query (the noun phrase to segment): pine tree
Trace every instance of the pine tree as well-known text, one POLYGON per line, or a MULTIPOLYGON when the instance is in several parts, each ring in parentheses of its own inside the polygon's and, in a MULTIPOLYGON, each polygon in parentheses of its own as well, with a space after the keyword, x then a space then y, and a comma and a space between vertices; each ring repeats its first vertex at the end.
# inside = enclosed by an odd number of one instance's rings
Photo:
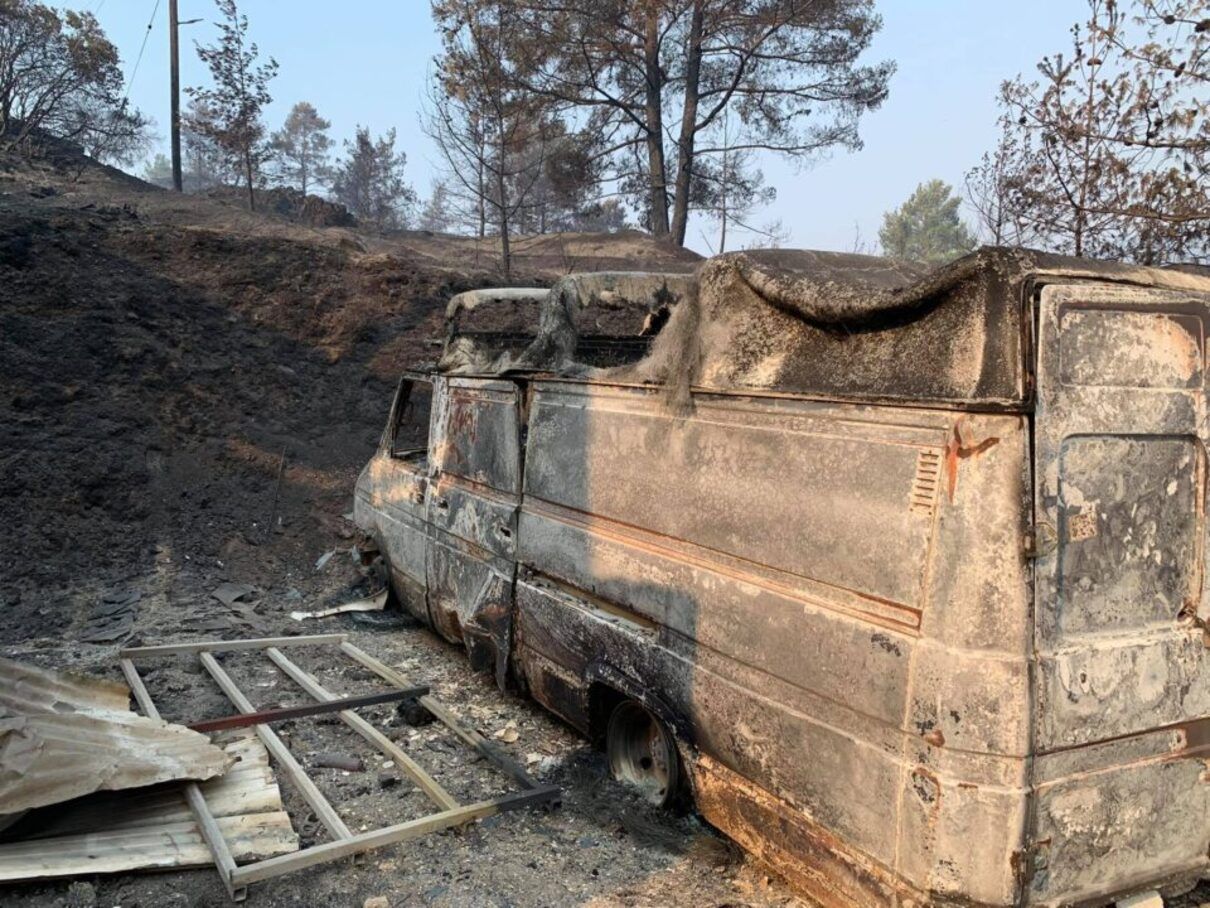
POLYGON ((354 141, 345 143, 347 156, 336 168, 332 182, 332 196, 342 204, 361 222, 380 230, 406 227, 417 201, 416 193, 404 178, 406 155, 395 152, 396 131, 392 129, 375 141, 367 128, 358 126, 354 141))
POLYGON ((940 180, 932 180, 920 184, 906 202, 898 208, 885 214, 879 237, 884 253, 894 258, 934 264, 942 264, 969 252, 975 245, 975 240, 959 215, 960 198, 953 194, 952 187, 940 180))
MULTIPOLYGON (((861 60, 882 24, 871 0, 760 0, 531 0, 509 5, 520 22, 510 30, 504 56, 515 62, 509 73, 527 93, 540 95, 577 117, 585 132, 602 138, 602 154, 610 156, 619 185, 629 195, 653 233, 684 246, 700 162, 715 162, 727 151, 768 151, 803 163, 834 148, 861 148, 858 126, 861 115, 883 103, 895 65, 886 62, 864 65, 861 60), (726 111, 732 113, 734 142, 726 147, 711 138, 726 111)), ((472 0, 478 7, 488 6, 489 0, 472 0)))
POLYGON ((330 180, 329 157, 333 143, 327 133, 331 125, 329 121, 319 116, 314 106, 307 101, 295 103, 282 128, 271 135, 270 143, 274 153, 277 172, 280 177, 298 188, 304 196, 317 185, 322 185, 330 180))
POLYGON ((271 57, 267 63, 257 64, 258 46, 247 41, 247 18, 239 14, 235 0, 215 0, 224 21, 219 23, 220 39, 216 46, 197 46, 197 53, 209 69, 214 83, 212 88, 189 87, 185 90, 196 103, 198 113, 192 127, 220 147, 246 182, 250 209, 255 210, 255 188, 263 164, 269 155, 261 115, 262 109, 272 101, 267 86, 277 73, 278 65, 271 57))

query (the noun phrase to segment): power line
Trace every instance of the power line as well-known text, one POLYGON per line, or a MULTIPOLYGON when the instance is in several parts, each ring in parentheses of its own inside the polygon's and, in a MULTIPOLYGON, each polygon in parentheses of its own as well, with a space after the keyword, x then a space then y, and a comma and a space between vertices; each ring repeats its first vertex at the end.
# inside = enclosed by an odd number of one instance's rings
POLYGON ((140 49, 123 97, 123 107, 127 100, 142 58, 157 15, 161 0, 156 0, 140 49))

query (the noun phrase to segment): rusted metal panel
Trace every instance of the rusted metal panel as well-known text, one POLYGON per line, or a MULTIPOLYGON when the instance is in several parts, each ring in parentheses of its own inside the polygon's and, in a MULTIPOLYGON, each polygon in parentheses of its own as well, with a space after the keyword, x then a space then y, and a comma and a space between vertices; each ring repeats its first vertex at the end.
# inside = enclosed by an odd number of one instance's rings
MULTIPOLYGON (((19 830, 21 839, 0 844, 0 882, 209 865, 213 861, 199 825, 178 789, 159 785, 141 792, 99 793, 40 815, 32 815, 19 830)), ((300 843, 286 812, 264 748, 252 734, 243 734, 222 747, 236 763, 226 774, 198 785, 232 855, 242 862, 297 851, 300 843)))
POLYGON ((427 493, 428 533, 425 574, 431 624, 444 638, 465 645, 476 668, 490 670, 501 687, 508 685, 512 630, 512 587, 515 574, 515 541, 521 474, 520 395, 512 382, 447 379, 438 388, 430 446, 433 478, 427 493))
POLYGON ((374 527, 370 532, 378 542, 390 566, 392 585, 403 606, 418 620, 428 623, 426 567, 425 563, 427 527, 422 519, 401 509, 394 509, 384 505, 373 511, 373 520, 358 520, 359 527, 374 527))
POLYGON ((520 436, 518 420, 518 393, 516 385, 510 382, 452 378, 443 382, 436 397, 430 446, 435 474, 448 474, 505 493, 517 493, 520 488, 520 436))
POLYGON ((682 736, 747 778, 760 778, 767 785, 775 781, 780 792, 793 793, 800 810, 807 806, 842 835, 855 837, 862 847, 893 855, 895 828, 888 820, 888 807, 896 799, 899 782, 895 736, 878 723, 754 670, 736 672, 736 664, 684 646, 678 652, 594 609, 538 583, 520 581, 517 590, 519 648, 517 654, 534 697, 576 725, 587 730, 587 681, 609 669, 629 679, 631 692, 674 719, 682 736), (764 693, 754 697, 755 689, 744 685, 759 685, 764 693), (582 680, 573 688, 564 676, 582 680), (873 740, 860 740, 864 732, 873 740))
POLYGON ((61 672, 0 658, 0 814, 11 814, 76 798, 96 791, 126 789, 179 780, 205 780, 225 773, 232 760, 201 734, 183 727, 135 714, 128 709, 129 690, 125 685, 68 672, 61 672))
POLYGON ((449 641, 466 645, 475 668, 490 671, 501 687, 507 686, 512 634, 512 592, 515 564, 510 560, 491 554, 453 535, 434 530, 428 545, 428 589, 431 622, 435 630, 449 641))
MULTIPOLYGON (((925 490, 916 482, 920 458, 940 455, 946 443, 945 422, 912 426, 850 411, 840 416, 825 405, 699 395, 692 419, 677 419, 651 391, 540 382, 531 409, 526 486, 526 512, 549 504, 543 515, 556 520, 569 511, 592 515, 595 526, 636 525, 673 546, 683 542, 699 552, 722 552, 757 572, 772 572, 783 585, 805 584, 804 594, 844 608, 882 614, 888 624, 915 626, 921 604, 923 570, 933 532, 932 509, 922 512, 908 506, 915 495, 934 496, 935 485, 925 490), (787 533, 759 532, 763 527, 794 527, 787 533)), ((522 560, 537 565, 545 547, 532 546, 522 560)))
POLYGON ((684 756, 692 769, 695 802, 712 823, 823 906, 841 908, 857 905, 909 905, 926 901, 925 896, 914 892, 885 868, 874 863, 835 834, 824 824, 790 808, 786 803, 698 751, 687 751, 684 756))
POLYGON ((1038 901, 1082 902, 1108 898, 1126 887, 1139 888, 1182 880, 1191 882, 1206 874, 1207 819, 1210 815, 1210 785, 1206 775, 1210 762, 1210 746, 1191 741, 1187 729, 1177 727, 1039 756, 1035 764, 1035 816, 1029 858, 1031 889, 1038 901))
POLYGON ((517 496, 496 491, 489 486, 465 482, 455 476, 443 474, 432 484, 429 499, 429 526, 473 543, 480 548, 510 560, 515 559, 518 501, 517 496))
POLYGON ((430 406, 422 437, 396 447, 397 436, 408 428, 399 426, 410 396, 417 391, 435 396, 444 379, 405 375, 395 395, 385 431, 375 456, 363 470, 357 482, 354 499, 354 520, 358 526, 376 540, 389 566, 391 583, 403 606, 419 620, 428 623, 426 583, 427 496, 431 473, 429 449, 430 426, 433 416, 430 406))
POLYGON ((520 538, 522 563, 563 585, 518 582, 519 659, 534 695, 575 724, 584 724, 585 698, 572 696, 556 667, 590 678, 593 660, 607 660, 665 699, 698 749, 775 796, 924 891, 980 897, 989 904, 1010 904, 1019 884, 1011 862, 1023 834, 1028 746, 1028 583, 1022 543, 1028 475, 1028 425, 1018 417, 695 395, 692 416, 673 419, 647 391, 539 382, 533 395, 520 538), (638 633, 591 604, 598 597, 652 623, 655 633, 638 633), (948 475, 933 466, 953 459, 948 475))

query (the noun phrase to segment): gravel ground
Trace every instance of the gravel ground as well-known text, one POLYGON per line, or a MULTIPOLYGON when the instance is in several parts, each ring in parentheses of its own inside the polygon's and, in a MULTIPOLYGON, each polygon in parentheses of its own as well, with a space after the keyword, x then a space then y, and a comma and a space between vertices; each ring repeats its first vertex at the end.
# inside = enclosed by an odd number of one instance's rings
MULTIPOLYGON (((119 590, 141 592, 134 643, 222 636, 339 632, 411 679, 430 685, 433 695, 544 781, 563 788, 562 806, 518 811, 492 817, 472 826, 373 851, 359 867, 346 860, 311 868, 252 886, 248 904, 268 906, 359 906, 378 896, 390 906, 782 906, 806 904, 694 816, 676 816, 648 806, 609 778, 603 755, 532 702, 498 691, 487 677, 471 673, 463 652, 394 612, 346 615, 300 623, 288 618, 289 611, 359 596, 366 580, 342 557, 317 574, 286 577, 286 584, 262 588, 234 614, 209 594, 228 574, 166 564, 160 575, 124 583, 119 590), (228 622, 229 630, 191 632, 185 625, 220 628, 228 622)), ((276 728, 354 833, 433 813, 429 801, 379 753, 337 719, 330 716, 284 722, 276 728), (366 770, 358 772, 312 766, 316 754, 336 753, 360 757, 366 770)), ((226 894, 212 868, 0 887, 0 904, 29 908, 60 906, 195 906, 227 904, 226 894)), ((361 710, 463 803, 516 790, 515 784, 437 723, 413 726, 390 704, 361 710)), ((193 656, 147 659, 139 668, 165 719, 189 722, 226 715, 234 711, 193 656)), ((9 627, 0 655, 117 678, 117 644, 64 647, 57 636, 21 640, 9 627)), ((258 708, 306 702, 307 696, 261 654, 243 653, 221 656, 223 665, 258 708)), ((335 693, 349 695, 384 689, 381 681, 330 647, 292 647, 287 655, 335 693)), ((327 838, 297 791, 278 773, 283 799, 304 847, 327 838)), ((109 590, 75 589, 72 600, 98 599, 109 590)))

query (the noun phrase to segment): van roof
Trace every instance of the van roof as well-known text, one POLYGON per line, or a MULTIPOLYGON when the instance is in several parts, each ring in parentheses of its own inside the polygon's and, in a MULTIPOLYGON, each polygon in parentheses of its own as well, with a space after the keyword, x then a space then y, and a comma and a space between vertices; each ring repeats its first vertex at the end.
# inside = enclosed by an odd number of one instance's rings
MULTIPOLYGON (((524 357, 521 362, 504 360, 485 372, 548 372, 593 381, 665 385, 684 402, 690 389, 766 392, 813 396, 1021 410, 1030 397, 1030 301, 1038 288, 1049 283, 1097 282, 1210 294, 1210 269, 1198 266, 1156 268, 1062 256, 1020 248, 984 247, 939 269, 864 255, 796 250, 765 250, 721 255, 703 263, 642 359, 611 368, 594 368, 562 358, 524 357)), ((549 310, 558 302, 552 294, 542 313, 532 351, 545 349, 543 334, 553 331, 567 333, 567 322, 549 310)))

